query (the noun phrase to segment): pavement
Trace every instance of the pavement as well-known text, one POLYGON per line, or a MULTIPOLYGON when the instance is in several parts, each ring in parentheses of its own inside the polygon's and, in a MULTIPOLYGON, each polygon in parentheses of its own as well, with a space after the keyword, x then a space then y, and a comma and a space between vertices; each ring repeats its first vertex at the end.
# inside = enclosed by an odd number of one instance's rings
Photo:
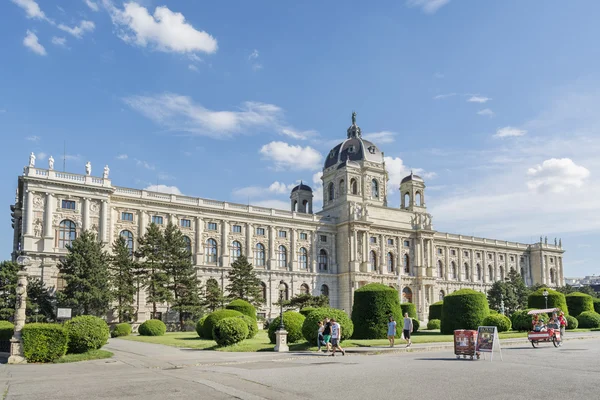
POLYGON ((600 372, 600 332, 570 334, 562 347, 556 348, 549 342, 536 349, 522 339, 502 340, 502 361, 498 352, 490 362, 490 354, 483 360, 457 360, 453 353, 452 343, 413 345, 408 351, 404 348, 351 348, 345 356, 329 357, 323 353, 309 352, 275 353, 232 353, 185 349, 116 339, 112 339, 105 348, 115 353, 113 359, 66 364, 0 365, 0 391, 5 399, 62 399, 217 399, 318 399, 330 397, 349 399, 382 399, 411 398, 428 399, 493 399, 522 398, 533 399, 562 398, 599 399, 597 377, 600 372))

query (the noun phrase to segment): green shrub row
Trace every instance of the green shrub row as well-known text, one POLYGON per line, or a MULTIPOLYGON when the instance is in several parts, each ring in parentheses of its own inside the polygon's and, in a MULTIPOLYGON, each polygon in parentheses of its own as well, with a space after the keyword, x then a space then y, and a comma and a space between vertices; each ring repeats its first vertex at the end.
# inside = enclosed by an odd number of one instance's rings
POLYGON ((540 288, 528 296, 528 307, 532 309, 560 308, 567 316, 569 313, 569 308, 568 310, 566 299, 564 294, 548 288, 540 288), (543 294, 544 290, 548 290, 547 303, 547 308, 546 305, 546 300, 543 294))
POLYGON ((102 319, 94 316, 85 315, 75 317, 64 324, 68 334, 68 353, 84 353, 91 350, 95 350, 99 349, 106 344, 110 335, 108 324, 102 319))
POLYGON ((500 332, 505 332, 511 330, 512 325, 511 321, 507 316, 500 314, 491 314, 484 318, 482 325, 485 326, 496 326, 499 333, 500 332))
POLYGON ((434 303, 429 306, 429 314, 428 319, 431 320, 441 320, 442 316, 442 313, 443 301, 439 301, 434 303))
POLYGON ((592 296, 582 293, 578 292, 574 292, 565 296, 567 306, 569 311, 569 315, 576 317, 582 313, 588 311, 594 311, 594 302, 592 296))
POLYGON ((427 325, 427 329, 430 330, 439 330, 441 326, 441 320, 437 319, 432 319, 428 321, 427 325))
POLYGON ((594 311, 598 313, 600 313, 600 298, 593 298, 593 303, 594 311))
POLYGON ((6 341, 11 339, 14 333, 14 326, 11 322, 7 321, 0 321, 0 340, 6 341))
POLYGON ((60 324, 36 323, 25 324, 22 331, 24 357, 30 362, 52 362, 65 355, 67 351, 69 339, 66 327, 60 324))
POLYGON ((600 314, 593 311, 585 311, 576 317, 579 324, 579 328, 584 328, 593 329, 600 328, 600 314))

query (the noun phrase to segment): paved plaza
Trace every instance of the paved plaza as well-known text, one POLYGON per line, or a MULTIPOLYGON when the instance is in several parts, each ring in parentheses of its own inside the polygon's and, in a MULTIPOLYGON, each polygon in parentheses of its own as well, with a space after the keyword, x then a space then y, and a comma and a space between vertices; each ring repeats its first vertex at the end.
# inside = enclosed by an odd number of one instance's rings
POLYGON ((598 399, 597 377, 600 372, 600 339, 568 340, 562 348, 555 348, 550 344, 543 345, 538 350, 524 344, 503 347, 503 361, 496 355, 493 362, 488 359, 479 361, 457 360, 451 350, 403 353, 389 352, 376 355, 356 351, 345 356, 331 357, 316 353, 286 354, 262 353, 229 353, 189 350, 113 339, 106 348, 116 353, 114 359, 56 365, 1 365, 0 382, 3 386, 4 398, 8 400, 25 399, 165 399, 318 399, 326 398, 371 399, 417 398, 422 399, 503 399, 512 398, 545 399, 569 398, 598 399))

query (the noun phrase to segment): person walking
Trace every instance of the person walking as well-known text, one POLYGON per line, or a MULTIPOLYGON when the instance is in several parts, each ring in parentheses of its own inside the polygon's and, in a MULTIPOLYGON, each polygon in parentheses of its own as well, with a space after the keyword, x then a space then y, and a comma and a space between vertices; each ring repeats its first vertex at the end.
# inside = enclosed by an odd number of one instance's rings
POLYGON ((335 321, 336 320, 332 318, 330 322, 331 322, 331 330, 332 334, 331 336, 332 352, 331 356, 335 356, 336 349, 339 349, 345 357, 345 352, 343 348, 342 349, 340 345, 341 339, 341 325, 335 321))
POLYGON ((390 347, 394 347, 394 344, 396 332, 396 325, 397 325, 392 315, 389 318, 387 335, 390 345, 390 347))
POLYGON ((318 352, 320 352, 323 345, 325 345, 323 333, 324 329, 324 326, 323 321, 319 321, 318 326, 318 352))
POLYGON ((568 321, 566 319, 564 315, 564 312, 561 311, 558 319, 560 326, 560 337, 561 337, 559 345, 562 346, 563 340, 564 340, 565 330, 568 325, 568 321))
POLYGON ((406 347, 410 347, 412 343, 411 340, 411 333, 413 329, 413 325, 412 318, 409 317, 407 312, 404 314, 403 325, 403 335, 405 339, 408 343, 406 347))
POLYGON ((330 320, 328 319, 330 318, 325 318, 324 323, 323 336, 326 347, 326 351, 329 352, 330 350, 330 345, 332 325, 330 320))

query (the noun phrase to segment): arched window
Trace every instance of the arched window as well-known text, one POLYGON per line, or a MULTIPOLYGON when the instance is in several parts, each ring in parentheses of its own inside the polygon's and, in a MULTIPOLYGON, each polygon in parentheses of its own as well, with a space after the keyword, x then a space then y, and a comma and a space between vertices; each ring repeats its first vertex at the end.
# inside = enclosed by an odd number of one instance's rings
POLYGON ((555 271, 552 267, 550 270, 550 283, 554 284, 555 282, 555 271))
POLYGON ((266 303, 267 297, 267 285, 263 282, 260 283, 261 287, 261 291, 262 301, 264 303, 266 303))
POLYGON ((328 200, 330 201, 334 200, 334 184, 331 182, 328 187, 328 200))
POLYGON ((409 207, 411 206, 410 195, 408 192, 404 194, 404 201, 405 207, 409 207))
POLYGON ((482 279, 482 270, 480 265, 478 263, 476 267, 477 269, 477 281, 481 281, 482 279))
POLYGON ((289 300, 289 289, 287 283, 283 283, 285 289, 284 290, 283 299, 285 300, 289 300))
POLYGON ((183 240, 185 244, 185 248, 189 256, 190 255, 191 257, 192 251, 192 246, 191 239, 187 236, 183 235, 183 240))
POLYGON ((412 291, 409 287, 405 287, 402 291, 402 303, 412 303, 412 299, 413 295, 412 296, 412 291))
POLYGON ((490 265, 488 267, 488 276, 489 282, 493 282, 494 280, 494 274, 493 267, 494 266, 490 265))
POLYGON ((205 258, 207 263, 216 263, 218 255, 217 250, 217 243, 214 239, 210 238, 206 241, 205 250, 205 258))
POLYGON ((303 283, 300 287, 300 294, 309 294, 310 292, 309 286, 307 284, 303 283))
POLYGON ((256 245, 255 252, 255 263, 254 261, 255 266, 265 266, 265 248, 263 244, 259 243, 256 245))
POLYGON ((277 256, 278 267, 281 268, 286 268, 287 266, 287 251, 285 246, 282 245, 278 247, 277 256))
POLYGON ((525 270, 526 269, 522 268, 520 270, 521 277, 524 279, 525 279, 525 270))
POLYGON ((422 206, 422 194, 420 192, 416 192, 415 199, 416 206, 422 206))
POLYGON ((301 247, 299 251, 299 258, 298 256, 299 268, 301 269, 305 269, 305 271, 308 267, 308 261, 307 250, 303 247, 301 247))
POLYGON ((326 271, 328 268, 328 255, 326 250, 322 249, 321 249, 318 256, 318 266, 320 271, 326 271))
POLYGON ((230 253, 231 258, 231 262, 235 262, 241 255, 242 250, 242 246, 240 242, 238 241, 233 241, 232 244, 230 253))
POLYGON ((339 183, 339 192, 338 192, 340 196, 344 194, 345 194, 345 182, 343 178, 339 183))
POLYGON ((443 264, 441 260, 438 260, 438 277, 443 278, 444 276, 443 264))
POLYGON ((453 279, 457 279, 457 269, 456 264, 453 260, 451 263, 451 278, 453 279))
POLYGON ((439 293, 439 301, 443 301, 444 297, 445 297, 445 293, 444 290, 440 290, 439 293))
POLYGON ((67 245, 71 245, 76 238, 77 234, 76 229, 76 225, 73 221, 69 220, 64 220, 59 223, 58 248, 66 248, 67 245))
POLYGON ((469 279, 470 281, 469 267, 468 263, 465 263, 464 266, 464 279, 468 281, 469 279))
POLYGON ((329 287, 327 285, 323 284, 321 287, 321 295, 328 296, 329 296, 329 287))
POLYGON ((504 281, 505 277, 504 268, 503 266, 500 266, 500 275, 499 277, 501 281, 504 281))
POLYGON ((133 233, 127 230, 123 230, 122 232, 121 230, 120 236, 124 239, 129 252, 129 255, 132 256, 133 254, 134 244, 133 233))
POLYGON ((351 188, 353 196, 358 194, 358 184, 356 179, 352 178, 350 182, 351 182, 351 188))
POLYGON ((388 252, 387 255, 387 269, 388 273, 393 273, 394 271, 394 255, 390 252, 388 252))
POLYGON ((373 179, 371 183, 372 197, 374 198, 378 198, 379 196, 379 190, 378 183, 376 179, 373 179))
POLYGON ((298 203, 297 200, 294 200, 292 207, 292 211, 295 212, 299 211, 298 210, 297 207, 298 203))
POLYGON ((377 256, 374 250, 371 250, 369 254, 369 266, 371 271, 376 271, 377 269, 377 256))
POLYGON ((403 258, 403 262, 404 272, 407 274, 411 273, 410 272, 410 258, 408 254, 404 254, 403 258))

